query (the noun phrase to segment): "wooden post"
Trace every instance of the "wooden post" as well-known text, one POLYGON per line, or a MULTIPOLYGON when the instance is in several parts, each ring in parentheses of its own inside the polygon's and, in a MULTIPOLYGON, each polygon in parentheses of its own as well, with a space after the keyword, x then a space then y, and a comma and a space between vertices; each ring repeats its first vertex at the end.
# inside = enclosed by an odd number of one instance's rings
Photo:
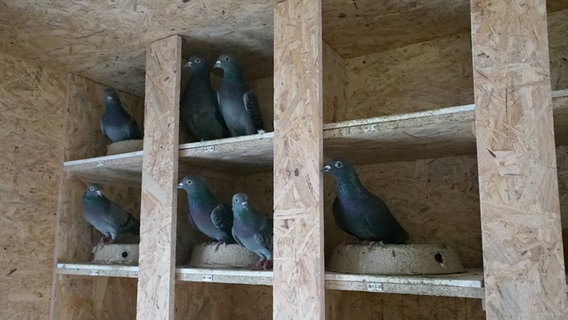
POLYGON ((556 165, 548 49, 546 0, 519 0, 509 1, 487 0, 472 0, 471 5, 476 130, 486 294, 487 319, 564 319, 566 315, 566 286, 563 259, 558 188, 556 165))
POLYGON ((174 319, 174 314, 176 214, 177 208, 177 189, 179 118, 180 73, 179 68, 181 57, 181 37, 172 36, 155 42, 147 47, 146 63, 145 122, 141 204, 140 252, 137 305, 137 319, 174 319))
POLYGON ((275 95, 274 125, 275 129, 274 140, 274 248, 273 319, 325 319, 325 310, 324 300, 325 290, 324 276, 323 223, 323 191, 321 170, 323 149, 322 112, 322 49, 321 26, 321 1, 295 0, 288 0, 278 4, 275 13, 274 81, 275 95))

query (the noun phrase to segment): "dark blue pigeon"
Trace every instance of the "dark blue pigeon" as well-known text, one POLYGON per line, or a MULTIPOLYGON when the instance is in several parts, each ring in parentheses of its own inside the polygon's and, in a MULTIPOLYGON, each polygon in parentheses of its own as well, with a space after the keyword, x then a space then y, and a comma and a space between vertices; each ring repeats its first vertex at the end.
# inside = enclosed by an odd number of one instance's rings
POLYGON ((345 161, 337 160, 333 160, 321 170, 325 173, 331 173, 336 182, 337 196, 333 203, 333 212, 337 225, 344 231, 349 234, 354 236, 360 240, 364 240, 376 242, 400 244, 405 243, 409 237, 407 233, 392 214, 385 202, 368 191, 361 183, 353 166, 345 161))
POLYGON ((237 243, 259 256, 259 261, 254 268, 267 270, 272 268, 273 260, 273 219, 250 208, 248 204, 248 196, 244 193, 236 193, 232 199, 232 208, 234 219, 232 233, 237 243))
POLYGON ((136 235, 139 235, 140 226, 139 222, 135 217, 115 203, 106 198, 102 193, 100 185, 91 182, 87 187, 82 197, 83 211, 83 215, 85 220, 102 234, 103 236, 93 250, 95 251, 114 241, 118 235, 129 232, 136 235))
POLYGON ((216 248, 217 250, 219 245, 223 243, 231 244, 236 243, 231 233, 233 225, 233 215, 230 207, 216 199, 201 179, 194 176, 187 176, 178 184, 177 188, 185 190, 188 198, 189 216, 190 223, 209 238, 218 242, 216 248))
POLYGON ((138 126, 134 118, 124 109, 118 96, 114 89, 108 87, 104 92, 104 113, 100 120, 100 124, 101 130, 105 137, 113 143, 126 140, 138 139, 142 139, 142 136, 138 126))
POLYGON ((223 118, 231 136, 237 136, 248 135, 263 132, 263 120, 257 98, 253 91, 248 89, 242 76, 240 68, 235 60, 231 55, 223 54, 216 60, 215 67, 223 70, 223 78, 217 95, 219 105, 223 118))
POLYGON ((184 67, 191 69, 191 79, 182 96, 180 102, 180 113, 181 119, 195 137, 199 140, 208 140, 224 138, 230 136, 218 106, 217 97, 211 86, 210 79, 210 71, 206 59, 200 55, 192 55, 184 67))

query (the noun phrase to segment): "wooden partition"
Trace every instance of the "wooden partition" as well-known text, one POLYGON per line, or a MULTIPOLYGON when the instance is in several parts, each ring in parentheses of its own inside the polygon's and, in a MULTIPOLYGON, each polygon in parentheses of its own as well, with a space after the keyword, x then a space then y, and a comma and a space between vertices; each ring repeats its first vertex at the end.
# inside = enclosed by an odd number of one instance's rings
POLYGON ((506 2, 491 0, 475 0, 471 3, 474 83, 477 149, 485 279, 485 302, 488 319, 561 319, 566 317, 566 282, 564 270, 556 163, 547 31, 546 0, 534 0, 506 2))

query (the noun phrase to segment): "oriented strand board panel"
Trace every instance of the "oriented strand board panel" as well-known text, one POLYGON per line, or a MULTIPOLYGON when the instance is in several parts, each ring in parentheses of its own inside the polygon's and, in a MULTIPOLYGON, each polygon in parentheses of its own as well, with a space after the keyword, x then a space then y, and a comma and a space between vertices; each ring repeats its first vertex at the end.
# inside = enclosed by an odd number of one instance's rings
POLYGON ((66 79, 64 74, 42 67, 35 66, 20 59, 0 54, 0 117, 2 124, 0 128, 0 220, 0 317, 6 319, 47 319, 49 314, 50 286, 51 285, 56 221, 58 184, 61 175, 59 170, 62 159, 60 143, 62 135, 66 79))
MULTIPOLYGON (((82 319, 87 320, 110 319, 123 319, 127 320, 136 318, 136 279, 104 277, 88 278, 77 278, 64 276, 55 278, 56 286, 55 293, 58 299, 66 297, 58 302, 51 319, 82 319)), ((31 318, 36 319, 41 314, 34 314, 31 318)))
POLYGON ((147 49, 147 68, 145 106, 145 123, 141 205, 140 253, 137 310, 137 319, 174 319, 176 228, 177 215, 171 213, 177 211, 177 189, 179 118, 180 75, 179 62, 181 58, 181 37, 171 36, 151 44, 147 49))
POLYGON ((547 21, 548 23, 549 50, 551 75, 551 84, 553 90, 557 90, 568 89, 568 37, 566 34, 566 30, 568 30, 568 9, 562 11, 549 13, 547 21))
POLYGON ((342 112, 345 116, 344 120, 351 120, 371 117, 420 111, 473 103, 470 43, 470 33, 461 34, 445 37, 345 60, 346 64, 345 71, 346 76, 345 87, 346 103, 342 112))
POLYGON ((433 320, 485 320, 485 313, 482 309, 481 300, 477 299, 455 298, 428 296, 384 294, 327 290, 326 292, 328 300, 327 303, 328 309, 327 320, 334 320, 352 319, 365 320, 387 319, 392 320, 420 320, 424 319, 433 320))
POLYGON ((325 312, 324 299, 323 208, 323 183, 320 171, 323 153, 322 112, 323 103, 322 86, 321 1, 286 0, 278 5, 275 12, 274 85, 275 90, 274 123, 275 128, 274 143, 274 266, 274 319, 324 319, 325 312))
POLYGON ((493 0, 473 0, 472 5, 472 33, 476 110, 476 127, 480 198, 485 276, 487 317, 491 319, 560 319, 566 317, 566 283, 563 256, 553 125, 545 0, 516 1, 509 3, 493 0))

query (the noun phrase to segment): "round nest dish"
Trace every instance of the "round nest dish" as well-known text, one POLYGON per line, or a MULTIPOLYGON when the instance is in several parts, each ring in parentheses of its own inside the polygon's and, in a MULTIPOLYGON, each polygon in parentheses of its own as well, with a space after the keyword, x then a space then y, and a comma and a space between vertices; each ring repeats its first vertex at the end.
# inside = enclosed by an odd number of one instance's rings
POLYGON ((239 268, 246 268, 254 264, 258 261, 258 257, 253 253, 238 244, 222 244, 218 246, 215 244, 199 244, 194 246, 189 265, 196 267, 203 267, 230 268, 234 267, 239 268))
POLYGON ((329 271, 354 274, 372 274, 391 275, 395 274, 399 275, 406 274, 441 274, 466 272, 459 258, 454 250, 446 246, 431 244, 386 244, 384 245, 348 244, 338 246, 333 250, 328 269, 329 271))
POLYGON ((108 145, 107 146, 107 155, 111 155, 140 151, 143 149, 143 141, 142 139, 138 139, 136 140, 126 140, 112 143, 108 145))

